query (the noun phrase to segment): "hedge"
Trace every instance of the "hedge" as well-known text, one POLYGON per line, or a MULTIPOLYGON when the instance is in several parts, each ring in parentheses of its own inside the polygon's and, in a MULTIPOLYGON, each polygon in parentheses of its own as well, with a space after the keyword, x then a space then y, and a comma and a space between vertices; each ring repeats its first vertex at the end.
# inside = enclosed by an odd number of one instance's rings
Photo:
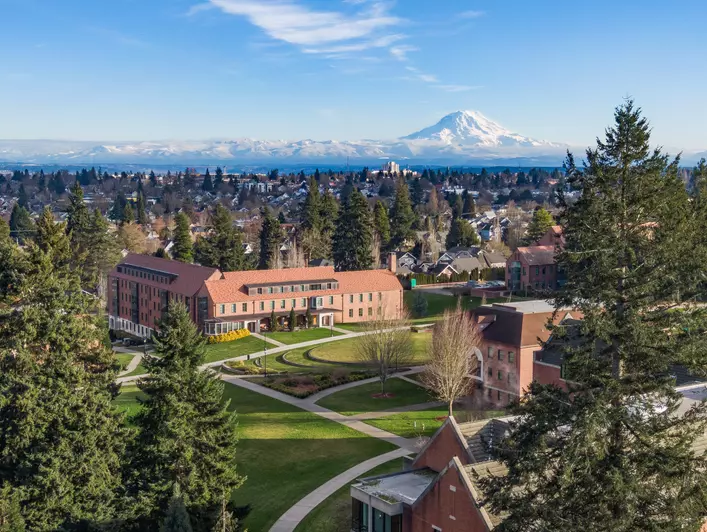
POLYGON ((207 340, 209 344, 224 343, 234 341, 251 335, 249 329, 240 329, 216 336, 209 336, 207 340))

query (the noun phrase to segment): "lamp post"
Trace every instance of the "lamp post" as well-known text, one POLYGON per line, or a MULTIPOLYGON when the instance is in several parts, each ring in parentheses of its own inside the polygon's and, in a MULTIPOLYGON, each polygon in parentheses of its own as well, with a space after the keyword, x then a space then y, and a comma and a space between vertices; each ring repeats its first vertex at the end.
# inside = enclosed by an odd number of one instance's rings
POLYGON ((333 312, 330 316, 330 329, 331 337, 333 337, 333 319, 334 321, 333 312))
MULTIPOLYGON (((266 335, 267 331, 264 331, 263 337, 264 341, 264 366, 265 376, 267 379, 267 346, 266 335)), ((271 326, 272 328, 272 323, 271 326)))

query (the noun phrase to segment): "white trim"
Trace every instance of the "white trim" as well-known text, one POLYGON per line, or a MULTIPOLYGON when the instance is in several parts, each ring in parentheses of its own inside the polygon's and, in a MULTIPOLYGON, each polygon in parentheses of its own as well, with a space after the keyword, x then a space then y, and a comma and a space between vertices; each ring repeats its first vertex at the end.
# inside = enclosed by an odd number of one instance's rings
POLYGON ((537 364, 544 366, 553 368, 557 369, 561 369, 561 366, 559 366, 543 362, 536 360, 534 360, 534 363, 537 364))

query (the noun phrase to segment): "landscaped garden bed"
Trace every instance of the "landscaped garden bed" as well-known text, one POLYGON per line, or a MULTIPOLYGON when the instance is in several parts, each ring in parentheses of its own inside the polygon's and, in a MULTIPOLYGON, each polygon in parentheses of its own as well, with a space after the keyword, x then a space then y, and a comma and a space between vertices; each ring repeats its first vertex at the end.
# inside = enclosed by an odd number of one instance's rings
POLYGON ((365 371, 347 371, 343 369, 339 369, 328 373, 314 373, 306 375, 291 375, 269 378, 259 382, 262 385, 274 390, 299 398, 305 398, 322 390, 373 377, 373 373, 365 371))

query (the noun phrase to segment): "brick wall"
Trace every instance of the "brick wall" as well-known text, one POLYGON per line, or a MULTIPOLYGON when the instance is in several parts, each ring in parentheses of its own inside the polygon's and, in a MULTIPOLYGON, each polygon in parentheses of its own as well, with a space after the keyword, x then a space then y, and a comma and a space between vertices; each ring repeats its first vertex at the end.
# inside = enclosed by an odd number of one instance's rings
POLYGON ((457 435, 450 422, 446 422, 440 430, 427 448, 420 453, 413 463, 412 468, 415 469, 426 467, 438 472, 443 470, 449 463, 450 457, 456 456, 465 464, 469 463, 466 449, 459 440, 457 435))

